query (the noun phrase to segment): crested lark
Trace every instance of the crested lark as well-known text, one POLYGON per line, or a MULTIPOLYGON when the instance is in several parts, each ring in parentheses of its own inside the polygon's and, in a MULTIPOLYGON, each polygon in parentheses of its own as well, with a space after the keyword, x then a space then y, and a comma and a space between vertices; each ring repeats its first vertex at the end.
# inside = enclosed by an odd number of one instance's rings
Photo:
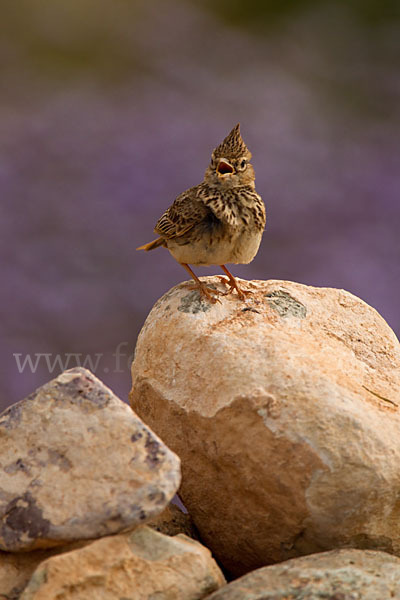
POLYGON ((240 134, 240 127, 238 123, 212 154, 211 161, 205 173, 203 182, 180 194, 158 221, 154 231, 160 236, 155 240, 138 248, 148 251, 161 246, 166 247, 177 261, 189 272, 201 294, 213 302, 217 301, 216 295, 222 293, 206 286, 195 274, 189 265, 219 265, 228 277, 227 281, 223 278, 230 288, 227 293, 236 290, 240 298, 244 300, 245 294, 224 263, 250 263, 258 251, 266 221, 265 205, 255 190, 255 176, 253 167, 250 163, 251 155, 240 134))

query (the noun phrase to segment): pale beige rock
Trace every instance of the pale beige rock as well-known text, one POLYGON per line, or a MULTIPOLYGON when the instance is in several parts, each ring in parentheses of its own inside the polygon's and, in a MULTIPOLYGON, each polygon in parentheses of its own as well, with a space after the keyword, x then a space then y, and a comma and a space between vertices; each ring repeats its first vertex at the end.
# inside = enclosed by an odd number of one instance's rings
POLYGON ((47 547, 63 544, 68 541, 99 537, 131 528, 146 521, 162 511, 176 491, 180 480, 180 461, 146 425, 120 400, 89 371, 78 368, 65 372, 24 400, 10 407, 0 415, 0 549, 13 551, 47 547))
MULTIPOLYGON (((188 291, 186 282, 176 287, 155 304, 139 336, 132 371, 132 407, 182 459, 183 482, 179 492, 204 542, 227 569, 236 574, 299 555, 346 546, 381 549, 400 555, 400 423, 398 406, 400 399, 400 354, 398 341, 389 327, 374 309, 344 290, 310 287, 286 281, 242 282, 252 293, 244 304, 234 294, 221 298, 221 305, 200 301, 196 291, 188 291)), ((221 287, 216 277, 207 281, 221 287)))
POLYGON ((20 600, 53 600, 57 598, 64 600, 114 600, 118 599, 131 600, 197 600, 205 597, 225 583, 224 577, 207 549, 197 542, 181 534, 174 537, 166 536, 145 526, 138 528, 133 532, 103 538, 90 543, 78 550, 58 555, 41 563, 33 575, 20 600))
POLYGON ((294 559, 272 566, 262 568, 247 574, 210 595, 206 600, 392 600, 400 598, 400 559, 383 552, 349 549, 351 550, 336 550, 294 559))
POLYGON ((189 514, 183 512, 174 504, 170 503, 164 510, 164 511, 146 523, 147 525, 164 534, 172 536, 182 533, 193 539, 198 539, 198 533, 189 514))

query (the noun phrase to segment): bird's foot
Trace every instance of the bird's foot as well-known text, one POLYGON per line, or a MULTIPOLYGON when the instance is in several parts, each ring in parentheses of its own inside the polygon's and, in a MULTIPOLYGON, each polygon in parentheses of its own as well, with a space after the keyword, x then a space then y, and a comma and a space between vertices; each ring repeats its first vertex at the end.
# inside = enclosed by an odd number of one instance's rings
POLYGON ((213 303, 217 303, 217 302, 221 303, 220 298, 219 300, 218 295, 225 295, 223 292, 207 286, 204 283, 200 282, 200 284, 189 284, 187 287, 192 290, 197 290, 201 296, 205 297, 209 302, 213 303))
POLYGON ((225 296, 232 293, 236 290, 239 298, 243 301, 245 300, 247 295, 251 294, 251 290, 244 290, 240 288, 235 279, 230 280, 221 275, 217 275, 220 279, 225 285, 229 286, 229 289, 225 292, 221 294, 225 296))

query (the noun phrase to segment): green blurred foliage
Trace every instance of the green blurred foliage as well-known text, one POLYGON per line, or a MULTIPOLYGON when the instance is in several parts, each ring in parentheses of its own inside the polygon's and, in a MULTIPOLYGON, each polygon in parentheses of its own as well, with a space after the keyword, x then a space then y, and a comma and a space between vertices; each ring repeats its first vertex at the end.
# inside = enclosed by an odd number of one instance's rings
POLYGON ((327 112, 349 115, 356 122, 365 118, 389 121, 397 111, 396 79, 394 75, 398 69, 400 50, 400 0, 248 0, 203 0, 203 6, 223 23, 238 29, 246 29, 254 37, 268 45, 268 62, 289 73, 311 88, 327 112))
MULTIPOLYGON (((28 72, 48 77, 54 81, 80 77, 100 80, 105 85, 126 80, 131 74, 152 73, 154 60, 151 55, 152 41, 149 45, 150 53, 143 51, 143 46, 137 40, 137 33, 143 31, 143 12, 147 11, 145 0, 115 0, 111 3, 104 0, 51 0, 19 0, 5 3, 2 9, 2 33, 0 39, 0 68, 3 74, 18 72, 21 79, 28 72)), ((313 36, 318 35, 319 30, 323 30, 322 36, 330 35, 335 53, 340 52, 339 43, 343 45, 343 32, 337 29, 337 23, 346 21, 346 14, 359 23, 375 26, 391 23, 400 16, 400 0, 247 0, 201 0, 200 4, 226 23, 237 26, 250 28, 255 32, 266 32, 270 28, 292 23, 308 14, 325 10, 325 23, 316 21, 309 32, 313 36), (329 12, 332 8, 333 19, 329 33, 329 12), (335 10, 341 13, 335 21, 335 10)), ((169 2, 155 2, 151 9, 155 21, 163 14, 168 17, 170 10, 169 2)), ((183 5, 189 3, 197 7, 199 3, 192 0, 176 0, 183 5)), ((144 24, 151 40, 152 35, 151 20, 144 24)), ((391 59, 389 52, 387 60, 391 59)))
POLYGON ((6 3, 2 8, 2 34, 0 38, 0 63, 3 73, 9 71, 15 63, 18 69, 49 76, 53 80, 62 80, 90 75, 99 78, 105 83, 126 78, 129 73, 144 68, 145 61, 143 56, 139 56, 132 31, 140 17, 140 2, 128 2, 124 0, 115 0, 112 4, 104 0, 71 0, 67 3, 63 0, 20 0, 15 3, 6 3))
POLYGON ((343 8, 363 24, 373 26, 389 20, 400 18, 400 0, 250 0, 246 1, 240 0, 205 0, 205 5, 227 22, 237 25, 253 26, 258 29, 276 25, 286 19, 300 14, 310 9, 317 9, 321 7, 335 7, 343 8))

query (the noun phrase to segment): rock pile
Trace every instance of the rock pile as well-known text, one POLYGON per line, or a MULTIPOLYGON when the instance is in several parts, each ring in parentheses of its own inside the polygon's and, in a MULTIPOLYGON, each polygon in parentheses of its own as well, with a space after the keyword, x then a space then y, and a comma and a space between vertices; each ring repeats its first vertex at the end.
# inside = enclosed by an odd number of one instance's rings
MULTIPOLYGON (((182 459, 182 483, 179 493, 205 543, 228 572, 237 576, 259 567, 324 550, 349 547, 383 550, 400 556, 399 484, 400 480, 400 352, 397 338, 375 310, 344 290, 316 288, 285 281, 241 282, 251 293, 244 304, 233 294, 222 298, 221 304, 209 304, 181 283, 158 301, 150 313, 138 339, 133 365, 131 401, 133 409, 182 459)), ((218 278, 211 277, 207 285, 220 286, 218 278)))
MULTIPOLYGON (((180 460, 121 400, 88 371, 78 368, 67 371, 24 400, 10 407, 0 415, 0 550, 0 598, 31 600, 53 600, 61 597, 65 600, 135 598, 144 600, 158 594, 167 600, 177 598, 200 599, 224 583, 224 578, 208 550, 199 543, 181 534, 169 537, 142 525, 157 517, 164 529, 173 518, 170 514, 159 517, 177 490, 180 480, 180 460)), ((179 530, 175 516, 175 531, 179 530)))
MULTIPOLYGON (((245 600, 325 600, 392 600, 400 597, 400 523, 399 514, 400 456, 400 348, 396 337, 381 317, 361 300, 342 290, 313 288, 291 282, 259 281, 240 284, 251 292, 243 303, 235 295, 221 296, 221 304, 210 304, 182 283, 156 303, 139 336, 132 368, 131 410, 86 369, 70 369, 0 415, 0 600, 245 600), (180 483, 180 460, 183 468, 180 495, 190 514, 184 514, 170 502, 180 483), (212 552, 230 578, 240 577, 227 584, 212 552)), ((217 278, 208 278, 208 284, 225 289, 217 278)))

